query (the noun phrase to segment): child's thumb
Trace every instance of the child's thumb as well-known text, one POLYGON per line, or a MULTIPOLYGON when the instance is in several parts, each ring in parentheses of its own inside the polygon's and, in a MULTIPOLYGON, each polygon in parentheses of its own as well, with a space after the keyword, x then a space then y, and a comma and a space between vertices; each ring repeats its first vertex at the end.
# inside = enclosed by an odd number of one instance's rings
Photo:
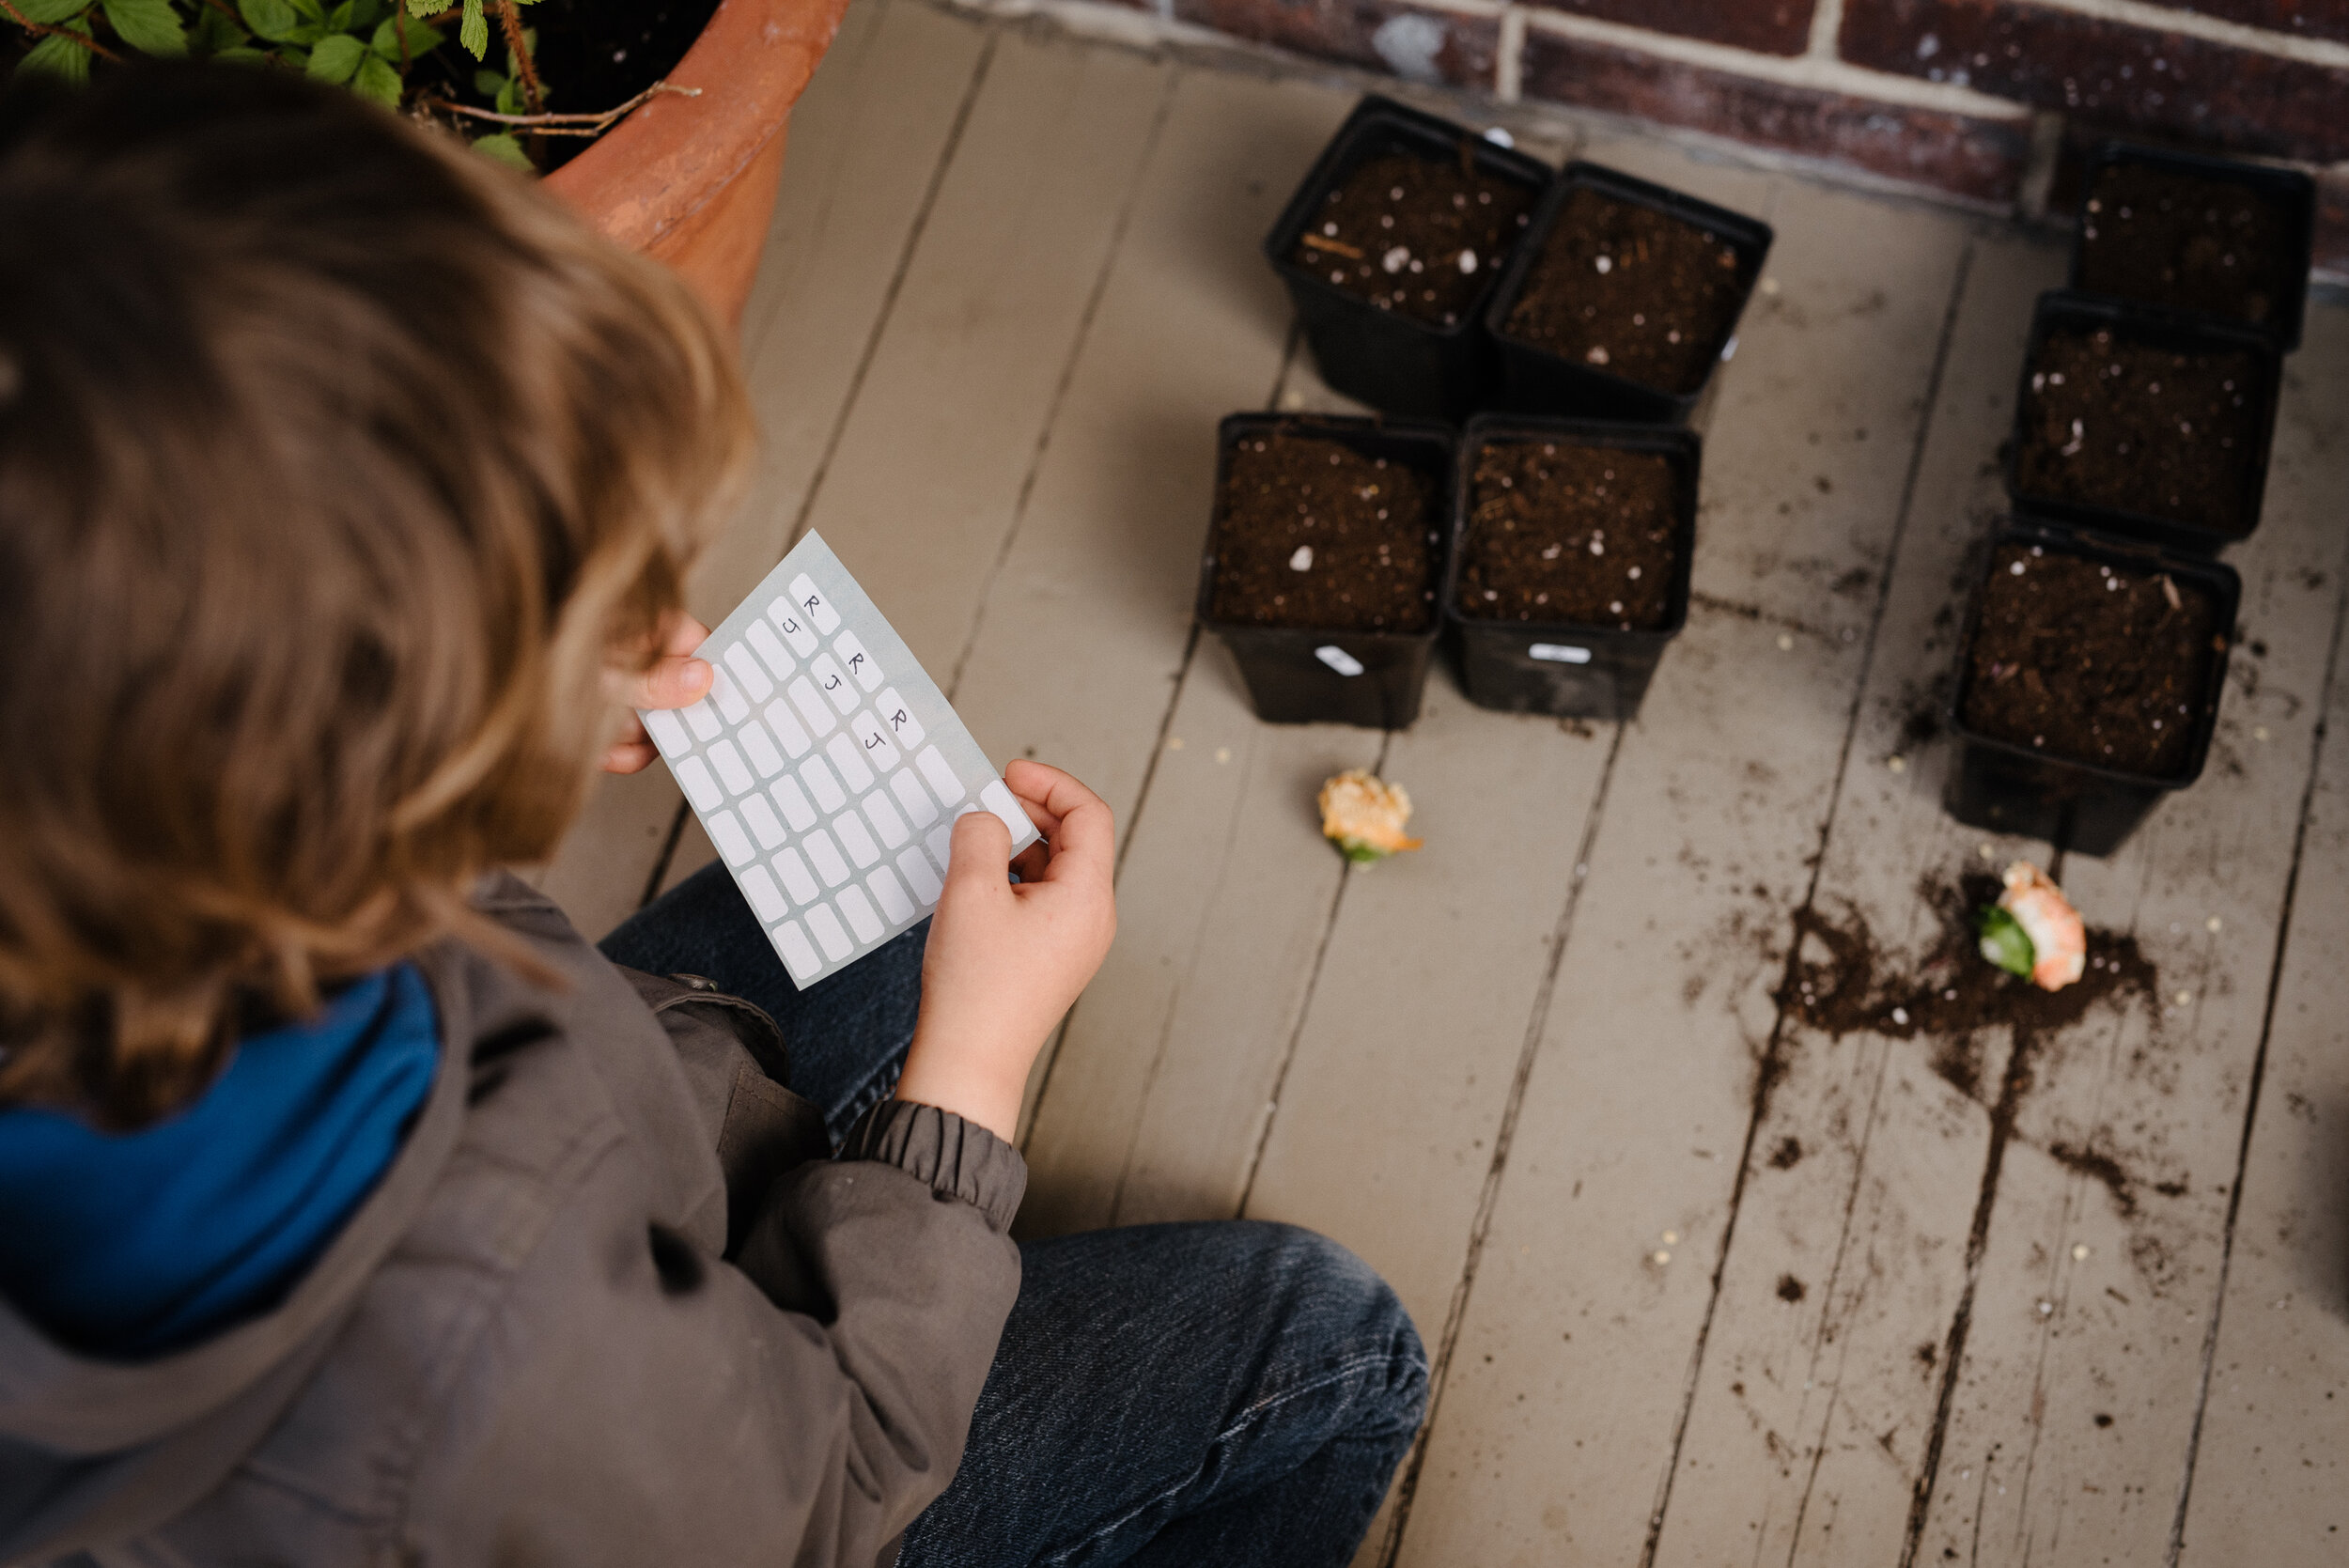
POLYGON ((967 811, 956 821, 950 846, 950 861, 941 902, 959 902, 973 895, 999 893, 1007 887, 1006 870, 1010 857, 1011 841, 1007 826, 990 811, 980 809, 967 811))

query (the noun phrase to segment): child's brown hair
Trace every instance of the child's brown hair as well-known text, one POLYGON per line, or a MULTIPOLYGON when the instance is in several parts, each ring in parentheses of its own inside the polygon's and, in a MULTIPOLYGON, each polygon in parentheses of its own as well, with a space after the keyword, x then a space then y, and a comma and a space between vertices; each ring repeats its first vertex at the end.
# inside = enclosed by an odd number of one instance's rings
POLYGON ((327 984, 478 924, 462 899, 485 867, 545 857, 574 813, 614 715, 599 680, 614 660, 642 664, 749 443, 748 408, 718 329, 668 273, 602 243, 521 180, 348 94, 267 69, 185 66, 121 70, 72 95, 18 90, 0 101, 0 1100, 69 1105, 114 1125, 136 1125, 180 1104, 210 1079, 241 1017, 298 1016, 327 984))

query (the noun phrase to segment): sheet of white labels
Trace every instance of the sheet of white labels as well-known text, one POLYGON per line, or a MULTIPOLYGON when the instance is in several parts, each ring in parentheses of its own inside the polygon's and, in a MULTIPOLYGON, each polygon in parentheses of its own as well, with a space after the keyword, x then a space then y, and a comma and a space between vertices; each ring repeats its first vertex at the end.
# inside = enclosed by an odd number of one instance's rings
POLYGON ((990 810, 1011 830, 1015 855, 1037 839, 1038 832, 939 690, 835 554, 811 531, 696 651, 716 672, 711 693, 687 709, 643 711, 644 722, 791 976, 801 986, 860 958, 931 913, 941 893, 954 821, 968 811, 990 810))

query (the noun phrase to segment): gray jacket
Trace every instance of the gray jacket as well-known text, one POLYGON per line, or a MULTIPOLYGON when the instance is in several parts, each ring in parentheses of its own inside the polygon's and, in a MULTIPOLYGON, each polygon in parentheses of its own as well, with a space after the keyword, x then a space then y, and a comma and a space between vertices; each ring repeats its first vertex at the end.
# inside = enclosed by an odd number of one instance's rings
POLYGON ((442 1568, 445 1565, 865 1564, 893 1560, 896 1536, 950 1482, 1020 1272, 1007 1228, 1026 1181, 1019 1156, 987 1131, 936 1109, 885 1101, 830 1159, 814 1109, 779 1086, 782 1041, 750 1004, 612 967, 544 900, 509 877, 487 883, 480 903, 566 980, 545 989, 454 943, 419 956, 444 1033, 439 1078, 396 1160, 339 1235, 277 1308, 186 1351, 133 1365, 70 1355, 0 1303, 0 1564, 210 1564, 442 1568))

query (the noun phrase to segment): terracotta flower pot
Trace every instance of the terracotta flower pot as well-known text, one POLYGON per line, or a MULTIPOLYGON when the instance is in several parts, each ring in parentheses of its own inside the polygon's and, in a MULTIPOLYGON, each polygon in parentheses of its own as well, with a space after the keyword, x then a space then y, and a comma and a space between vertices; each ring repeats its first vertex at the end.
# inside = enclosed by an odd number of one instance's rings
POLYGON ((835 35, 847 0, 724 0, 667 82, 678 87, 700 88, 699 96, 658 95, 547 179, 547 184, 608 237, 670 264, 729 323, 737 319, 749 295, 774 201, 786 138, 786 117, 835 35))

